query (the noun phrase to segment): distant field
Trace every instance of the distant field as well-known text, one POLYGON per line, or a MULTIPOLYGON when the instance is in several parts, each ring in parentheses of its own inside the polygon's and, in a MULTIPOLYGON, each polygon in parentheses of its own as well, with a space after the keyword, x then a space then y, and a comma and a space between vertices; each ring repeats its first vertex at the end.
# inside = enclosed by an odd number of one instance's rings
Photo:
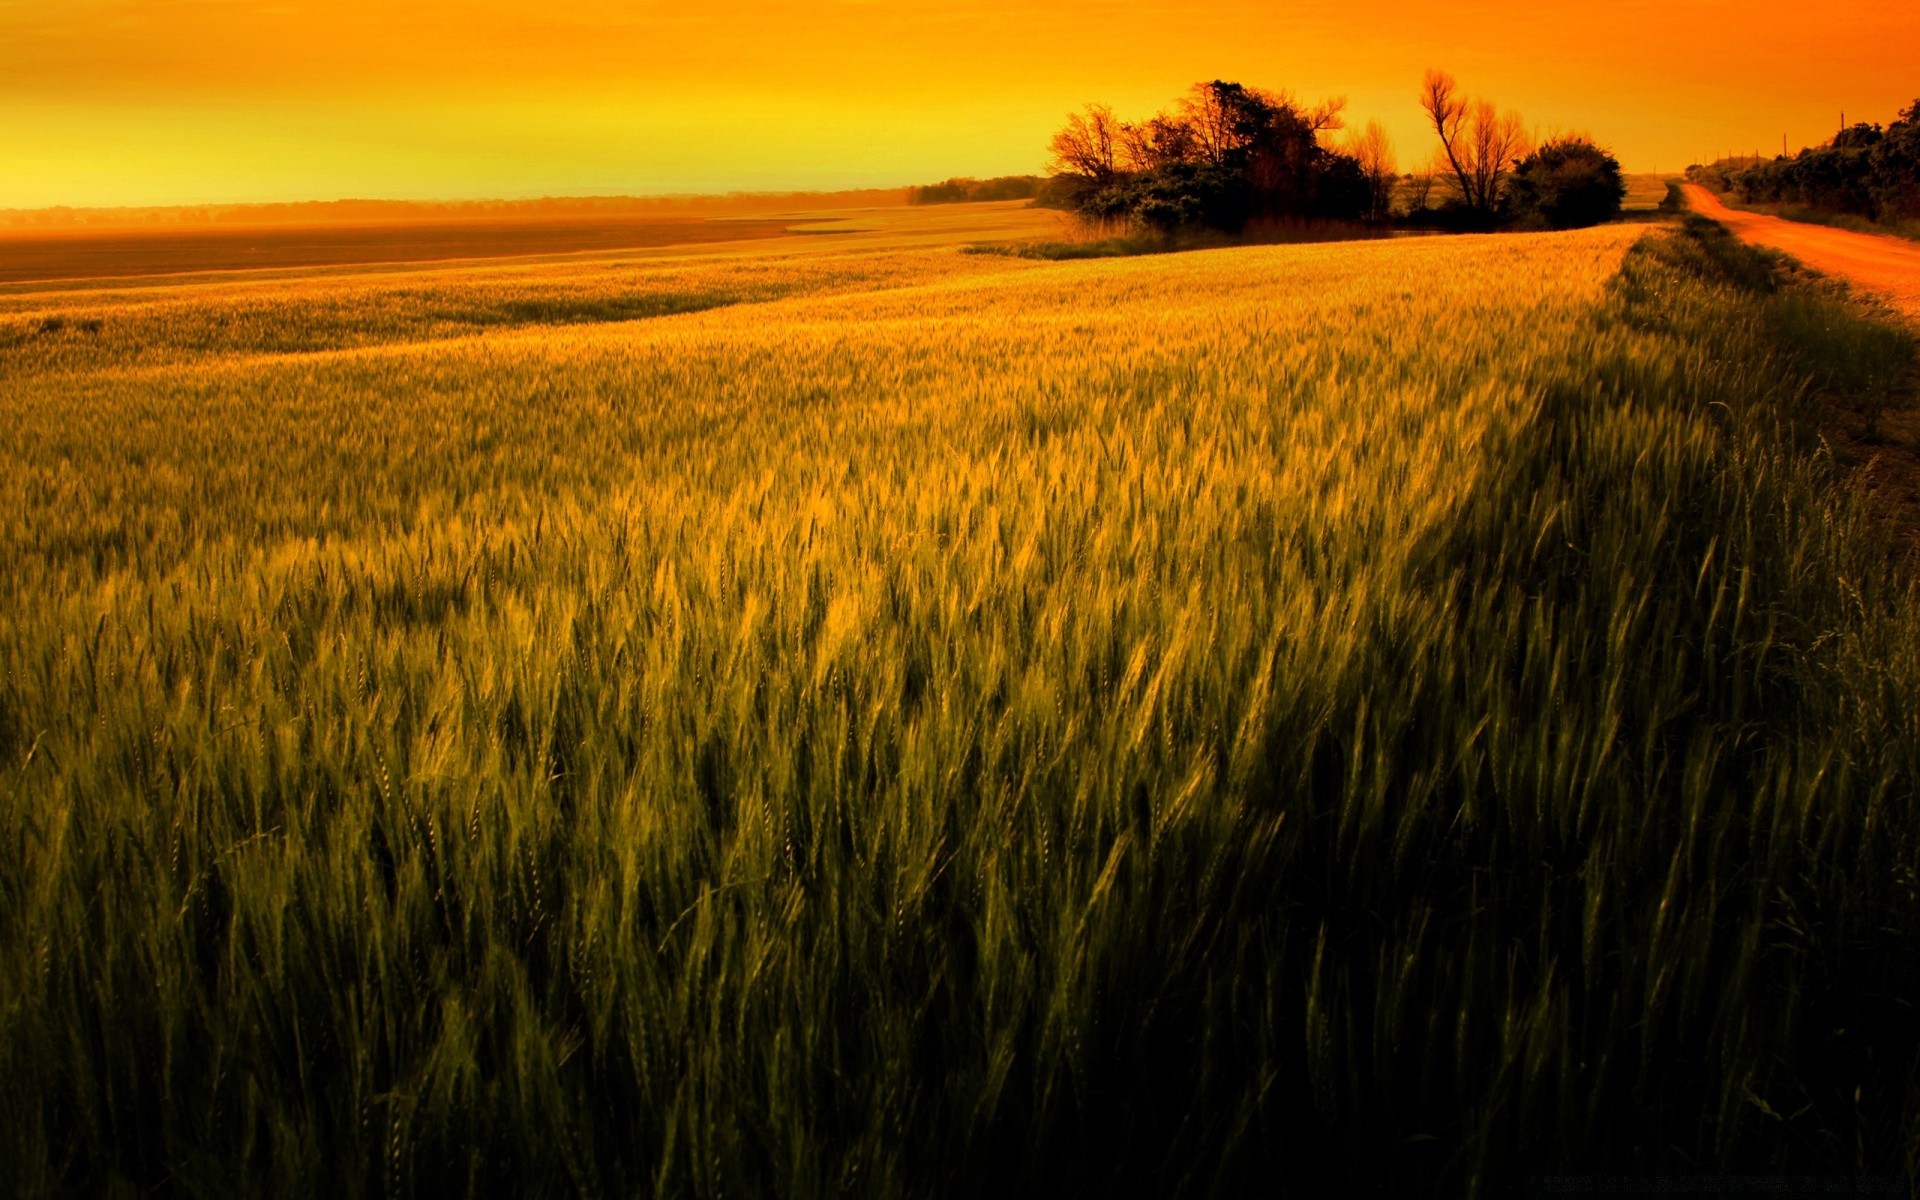
POLYGON ((569 260, 33 291, 0 296, 0 1021, 0 1152, 24 1194, 990 1195, 1491 1193, 1538 1170, 1912 1169, 1920 1051, 1909 1003, 1920 986, 1920 595, 1795 429, 1810 396, 1861 396, 1905 377, 1912 344, 1697 226, 1234 249, 1064 264, 958 252, 970 240, 1042 233, 1056 217, 1010 206, 843 214, 837 233, 569 260))
POLYGON ((774 219, 571 219, 552 221, 413 223, 402 225, 80 231, 47 234, 0 232, 0 283, 108 278, 251 269, 373 264, 541 255, 746 240, 779 236, 792 222, 774 219))
POLYGON ((0 228, 22 231, 87 230, 98 232, 115 230, 241 227, 385 226, 486 221, 512 223, 565 220, 714 218, 788 212, 899 207, 909 202, 908 188, 829 192, 737 193, 719 195, 599 196, 450 201, 352 200, 96 208, 0 209, 0 228))
POLYGON ((803 210, 724 217, 563 217, 506 221, 420 220, 381 225, 345 223, 290 226, 19 231, 0 230, 0 288, 30 294, 36 284, 126 280, 155 276, 278 272, 283 278, 305 269, 424 264, 448 261, 551 257, 601 251, 644 251, 809 236, 882 233, 886 245, 903 245, 930 239, 949 243, 973 230, 981 235, 1046 232, 1059 224, 1058 214, 1025 210, 1025 202, 967 205, 964 212, 916 222, 900 208, 803 210))
MULTIPOLYGON (((225 224, 39 229, 29 226, 0 229, 0 285, 122 279, 180 274, 361 266, 580 254, 596 251, 640 250, 775 238, 797 234, 833 234, 863 227, 888 231, 915 228, 913 219, 890 207, 864 209, 800 209, 719 216, 602 215, 574 213, 504 219, 429 216, 406 220, 234 226, 225 224)), ((1633 175, 1625 202, 1628 211, 1653 210, 1666 195, 1665 176, 1633 175)), ((1031 213, 1011 220, 1016 233, 1040 234, 1060 222, 1057 213, 1031 213)), ((1025 201, 965 206, 1008 216, 1027 207, 1025 201)))
POLYGON ((1657 209, 1660 203, 1666 198, 1668 181, 1678 181, 1679 176, 1659 174, 1629 174, 1624 178, 1628 189, 1623 201, 1623 208, 1630 212, 1657 209))

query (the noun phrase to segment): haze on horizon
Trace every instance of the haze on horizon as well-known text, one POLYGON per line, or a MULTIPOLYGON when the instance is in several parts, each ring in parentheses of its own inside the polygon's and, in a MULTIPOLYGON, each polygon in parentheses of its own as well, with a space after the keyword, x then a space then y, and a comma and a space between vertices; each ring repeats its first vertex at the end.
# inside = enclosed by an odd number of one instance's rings
POLYGON ((1067 0, 1038 12, 1009 0, 934 0, 909 6, 870 0, 746 0, 723 6, 589 0, 415 0, 0 0, 0 208, 215 203, 364 197, 436 199, 866 187, 1041 170, 1047 138, 1068 110, 1099 98, 1129 117, 1148 115, 1196 80, 1219 77, 1291 89, 1307 101, 1344 94, 1352 122, 1380 118, 1393 134, 1403 167, 1424 161, 1430 147, 1413 97, 1425 67, 1450 69, 1467 89, 1521 110, 1540 132, 1585 130, 1617 150, 1629 170, 1672 170, 1720 152, 1794 148, 1829 138, 1840 118, 1885 120, 1919 93, 1920 6, 1887 0, 1808 7, 1709 0, 1641 1, 1568 11, 1503 0, 1438 5, 1391 0, 1368 6, 1067 0))

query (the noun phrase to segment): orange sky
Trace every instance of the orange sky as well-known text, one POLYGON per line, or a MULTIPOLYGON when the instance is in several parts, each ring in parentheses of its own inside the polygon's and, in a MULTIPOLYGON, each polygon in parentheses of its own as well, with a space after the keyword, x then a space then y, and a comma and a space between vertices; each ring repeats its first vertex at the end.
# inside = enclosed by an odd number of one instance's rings
POLYGON ((702 4, 623 0, 0 0, 0 207, 176 203, 345 197, 448 198, 868 186, 1039 170, 1047 136, 1066 110, 1095 97, 1143 117, 1196 79, 1220 77, 1292 89, 1307 99, 1346 94, 1351 118, 1385 120, 1407 165, 1429 153, 1412 95, 1426 65, 1450 68, 1469 89, 1521 109, 1541 130, 1584 128, 1616 148, 1630 170, 1673 169, 1716 151, 1778 150, 1783 132, 1795 146, 1829 137, 1840 116, 1885 120, 1920 93, 1920 2, 1837 2, 1820 5, 1681 0, 1555 6, 1487 0, 1379 0, 1375 4, 972 0, 724 0, 702 4))

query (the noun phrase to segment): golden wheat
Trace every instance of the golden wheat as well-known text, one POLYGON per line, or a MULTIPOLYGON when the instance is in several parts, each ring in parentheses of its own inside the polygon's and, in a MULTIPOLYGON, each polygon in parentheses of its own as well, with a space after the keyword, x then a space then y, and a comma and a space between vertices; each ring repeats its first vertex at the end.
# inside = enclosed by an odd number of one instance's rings
POLYGON ((1635 228, 1572 234, 1235 249, 1102 262, 1042 263, 923 247, 519 266, 11 298, 0 365, 0 758, 9 774, 0 928, 0 1078, 39 1097, 4 1133, 33 1187, 172 1182, 190 1189, 748 1193, 936 1192, 1011 1183, 1244 1189, 1282 1162, 1424 1171, 1405 1138, 1445 1139, 1437 1180, 1497 1180, 1503 1155, 1623 1154, 1642 1126, 1594 1115, 1680 1047, 1705 1039, 1723 1057, 1686 1075, 1701 1112, 1806 1081, 1777 1065, 1796 1032, 1742 1025, 1739 1005, 1814 968, 1761 958, 1774 895, 1726 880, 1836 879, 1858 864, 1805 830, 1824 806, 1912 780, 1911 749, 1866 751, 1920 671, 1842 512, 1792 555, 1777 548, 1822 493, 1759 434, 1714 426, 1705 403, 1778 390, 1759 324, 1687 325, 1687 306, 1741 304, 1633 243, 1635 228), (1846 727, 1793 742, 1826 691, 1773 665, 1840 655, 1884 671, 1846 727), (1819 755, 1848 754, 1859 779, 1836 780, 1819 755))

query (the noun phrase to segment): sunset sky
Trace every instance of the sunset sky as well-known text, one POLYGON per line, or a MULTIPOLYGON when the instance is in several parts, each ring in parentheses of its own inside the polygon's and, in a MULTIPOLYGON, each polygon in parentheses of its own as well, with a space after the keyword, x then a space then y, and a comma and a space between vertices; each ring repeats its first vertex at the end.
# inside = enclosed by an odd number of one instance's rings
POLYGON ((1629 170, 1671 170, 1716 151, 1778 151, 1783 133, 1794 147, 1830 137, 1840 114, 1883 121, 1920 94, 1920 5, 1910 0, 1813 5, 1684 0, 1597 5, 1385 0, 1371 4, 1019 2, 1008 0, 731 0, 719 3, 583 0, 0 0, 0 207, 152 204, 357 197, 460 198, 856 187, 1040 170, 1047 136, 1070 107, 1104 98, 1127 116, 1146 116, 1194 80, 1217 77, 1290 88, 1305 99, 1347 95, 1349 119, 1386 121, 1405 168, 1430 152, 1413 97, 1424 67, 1445 66, 1469 89, 1520 109, 1540 131, 1584 129, 1616 148, 1629 170))

